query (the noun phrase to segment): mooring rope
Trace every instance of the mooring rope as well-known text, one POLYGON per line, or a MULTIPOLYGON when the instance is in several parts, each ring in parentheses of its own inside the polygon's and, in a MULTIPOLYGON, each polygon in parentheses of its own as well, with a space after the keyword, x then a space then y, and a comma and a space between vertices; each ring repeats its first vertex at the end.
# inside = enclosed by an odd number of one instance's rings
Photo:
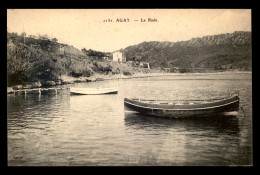
MULTIPOLYGON (((240 109, 242 110, 244 117, 246 116, 244 110, 242 102, 240 100, 240 109)), ((239 97, 240 90, 239 91, 238 89, 237 94, 239 97)))
POLYGON ((245 113, 242 105, 241 104, 241 109, 243 112, 245 118, 245 113))

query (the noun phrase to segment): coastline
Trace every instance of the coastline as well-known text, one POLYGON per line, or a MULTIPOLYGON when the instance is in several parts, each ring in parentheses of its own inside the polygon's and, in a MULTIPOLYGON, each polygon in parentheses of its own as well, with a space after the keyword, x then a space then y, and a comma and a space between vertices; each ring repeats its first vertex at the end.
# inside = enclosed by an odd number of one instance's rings
POLYGON ((212 72, 194 73, 171 73, 163 72, 145 73, 138 73, 131 75, 127 75, 127 76, 122 74, 110 75, 97 74, 93 76, 89 77, 84 77, 76 78, 67 76, 63 76, 63 80, 61 81, 74 81, 74 83, 83 82, 91 82, 107 80, 124 79, 142 78, 151 77, 170 76, 177 75, 175 76, 186 75, 210 75, 219 74, 223 74, 236 73, 234 74, 243 73, 241 74, 248 73, 253 73, 250 71, 226 71, 224 72, 212 72))
MULTIPOLYGON (((77 77, 79 78, 63 75, 61 76, 61 80, 57 82, 52 81, 48 81, 49 83, 47 87, 54 87, 59 85, 70 84, 81 83, 92 82, 109 80, 124 79, 142 78, 153 77, 168 76, 172 76, 177 75, 175 76, 188 75, 204 75, 225 74, 234 73, 236 74, 241 73, 245 74, 246 73, 252 73, 252 71, 226 71, 224 72, 213 72, 193 73, 176 73, 160 72, 140 73, 138 73, 130 75, 126 75, 120 74, 112 75, 96 74, 92 76, 88 77, 77 77)), ((29 86, 28 88, 28 85, 23 86, 21 85, 17 85, 13 87, 7 87, 7 94, 12 93, 16 90, 29 89, 42 88, 42 87, 41 83, 37 83, 39 84, 35 86, 29 86)))

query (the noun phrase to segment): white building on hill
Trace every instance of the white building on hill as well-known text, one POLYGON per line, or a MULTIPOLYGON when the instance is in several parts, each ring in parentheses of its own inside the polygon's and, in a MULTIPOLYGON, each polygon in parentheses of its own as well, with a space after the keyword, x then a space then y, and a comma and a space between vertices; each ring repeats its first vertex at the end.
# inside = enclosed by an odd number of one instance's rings
POLYGON ((126 58, 122 52, 116 51, 117 52, 113 52, 113 61, 116 62, 126 62, 126 58))

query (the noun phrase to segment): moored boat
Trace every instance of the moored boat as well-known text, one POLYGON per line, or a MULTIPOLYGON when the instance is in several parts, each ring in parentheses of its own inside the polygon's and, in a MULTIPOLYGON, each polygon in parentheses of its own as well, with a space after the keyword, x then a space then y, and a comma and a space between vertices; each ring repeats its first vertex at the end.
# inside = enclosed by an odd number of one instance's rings
POLYGON ((183 103, 171 101, 155 100, 136 99, 124 98, 124 105, 129 109, 133 110, 142 114, 154 116, 173 118, 196 117, 202 116, 219 115, 224 115, 227 113, 236 115, 239 108, 239 96, 237 95, 232 96, 220 99, 198 100, 188 100, 190 101, 185 100, 183 103))
POLYGON ((118 93, 118 89, 113 87, 111 88, 78 88, 72 87, 70 88, 70 92, 71 94, 84 95, 95 95, 110 94, 114 94, 118 93))

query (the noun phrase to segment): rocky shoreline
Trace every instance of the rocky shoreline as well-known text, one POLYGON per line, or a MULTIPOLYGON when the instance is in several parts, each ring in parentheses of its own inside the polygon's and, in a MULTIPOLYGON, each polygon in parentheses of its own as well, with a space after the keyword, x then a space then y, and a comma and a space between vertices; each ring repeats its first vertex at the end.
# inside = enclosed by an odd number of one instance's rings
MULTIPOLYGON (((27 83, 23 85, 18 85, 11 87, 7 87, 7 93, 11 93, 15 91, 16 90, 30 89, 41 88, 50 87, 67 84, 81 83, 90 82, 102 81, 106 80, 125 79, 139 78, 154 77, 172 75, 180 75, 180 73, 170 73, 162 72, 158 72, 156 73, 140 73, 129 75, 118 74, 114 75, 109 75, 97 74, 93 76, 89 77, 79 77, 77 78, 65 75, 61 76, 61 79, 55 82, 56 81, 48 81, 42 82, 38 81, 38 82, 27 83)), ((226 71, 228 72, 218 72, 206 73, 209 74, 213 74, 232 73, 251 73, 249 72, 240 72, 242 71, 235 72, 231 71, 233 72, 226 71)), ((184 75, 186 73, 181 73, 181 75, 184 75)), ((200 73, 192 73, 195 74, 202 74, 200 73)))
POLYGON ((28 83, 21 85, 16 85, 11 87, 7 87, 7 93, 12 93, 16 90, 31 89, 47 87, 51 87, 59 85, 70 84, 79 83, 92 82, 108 80, 121 79, 139 78, 155 76, 162 76, 167 74, 165 73, 148 73, 146 74, 139 74, 127 75, 127 76, 122 74, 112 75, 107 75, 97 74, 93 76, 89 77, 79 77, 77 78, 65 75, 61 76, 61 79, 55 82, 56 81, 51 81, 39 82, 41 81, 28 83))

